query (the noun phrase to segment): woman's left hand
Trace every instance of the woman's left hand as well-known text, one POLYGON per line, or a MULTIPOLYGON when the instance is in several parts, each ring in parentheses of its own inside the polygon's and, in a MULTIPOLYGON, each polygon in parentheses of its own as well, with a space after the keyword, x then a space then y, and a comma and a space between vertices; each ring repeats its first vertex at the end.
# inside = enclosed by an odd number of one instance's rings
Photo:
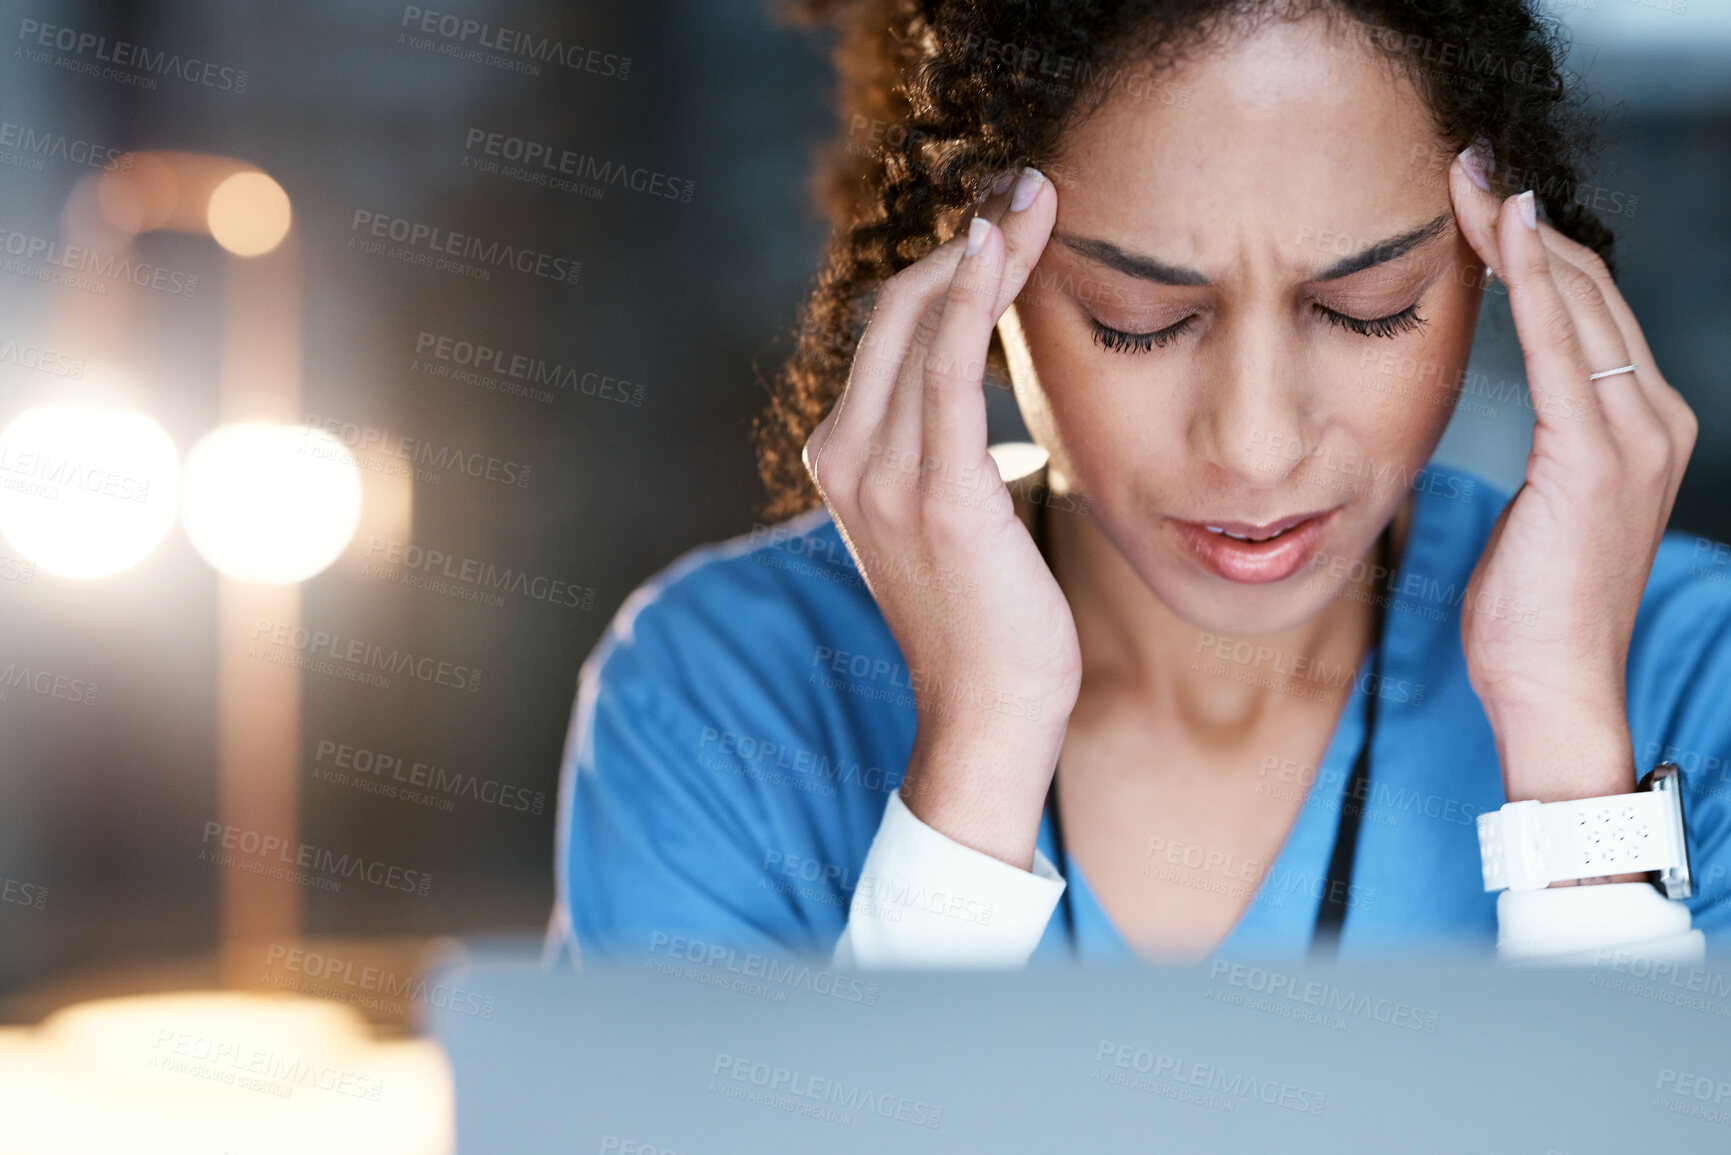
POLYGON ((1697 421, 1685 401, 1661 376, 1637 322, 1596 253, 1538 222, 1531 192, 1501 201, 1475 178, 1469 151, 1451 165, 1450 188, 1457 220, 1474 251, 1506 284, 1537 420, 1523 484, 1497 520, 1469 583, 1462 611, 1462 636, 1469 678, 1493 727, 1507 799, 1548 801, 1630 792, 1637 785, 1625 701, 1626 660, 1635 616, 1697 432, 1697 421), (1591 380, 1589 374, 1632 364, 1636 371, 1591 380))

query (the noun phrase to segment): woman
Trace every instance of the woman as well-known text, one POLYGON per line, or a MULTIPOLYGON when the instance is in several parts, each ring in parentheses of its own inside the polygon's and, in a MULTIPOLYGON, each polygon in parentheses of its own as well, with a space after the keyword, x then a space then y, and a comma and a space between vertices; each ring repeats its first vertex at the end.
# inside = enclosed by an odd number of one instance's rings
POLYGON ((565 760, 556 927, 590 957, 665 955, 749 971, 751 957, 795 952, 869 964, 1017 965, 1029 959, 1479 952, 1557 960, 1611 948, 1687 958, 1730 930, 1731 816, 1720 779, 1731 745, 1731 593, 1707 543, 1662 534, 1696 433, 1694 416, 1664 380, 1603 259, 1611 237, 1570 195, 1577 181, 1556 43, 1523 0, 1442 4, 1172 0, 1118 5, 884 0, 840 7, 848 143, 831 172, 837 238, 760 439, 779 524, 687 555, 632 595, 584 669, 565 760), (1661 757, 1682 763, 1695 892, 1667 899, 1644 872, 1602 873, 1500 897, 1486 890, 1476 819, 1505 803, 1624 796, 1661 757), (1453 411, 1487 282, 1510 298, 1537 422, 1525 483, 1514 496, 1426 464, 1453 411), (984 376, 1002 363, 1047 466, 1009 487, 987 452, 984 376))

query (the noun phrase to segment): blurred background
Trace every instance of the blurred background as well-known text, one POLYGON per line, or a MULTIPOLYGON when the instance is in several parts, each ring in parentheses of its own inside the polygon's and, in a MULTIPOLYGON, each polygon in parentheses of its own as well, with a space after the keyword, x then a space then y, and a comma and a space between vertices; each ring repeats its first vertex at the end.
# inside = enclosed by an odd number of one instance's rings
MULTIPOLYGON (((579 666, 630 589, 691 546, 751 530, 762 498, 747 438, 827 233, 808 195, 813 156, 838 142, 825 40, 781 25, 754 0, 539 4, 521 2, 5 3, 0 18, 0 426, 12 423, 0 472, 0 1022, 23 1027, 87 998, 219 986, 319 993, 318 973, 411 975, 451 942, 540 937, 551 909, 557 776, 579 666), (295 541, 261 540, 248 487, 270 469, 295 471, 299 491, 349 520, 306 522, 295 541), (80 480, 43 472, 93 436, 128 445, 124 466, 80 480), (320 426, 286 444, 245 422, 320 426), (90 406, 137 416, 88 429, 90 406)), ((1731 8, 1698 0, 1590 0, 1553 8, 1575 31, 1573 67, 1596 93, 1608 140, 1589 192, 1618 236, 1619 277, 1663 368, 1703 426, 1673 527, 1731 539, 1731 264, 1731 8)), ((1513 486, 1521 472, 1531 413, 1494 388, 1457 414, 1438 457, 1513 486)), ((1471 368, 1486 383, 1522 377, 1503 297, 1489 296, 1471 368)), ((381 1039, 412 1030, 417 999, 349 998, 381 1039)), ((1022 435, 1009 393, 991 389, 995 441, 1022 435)))

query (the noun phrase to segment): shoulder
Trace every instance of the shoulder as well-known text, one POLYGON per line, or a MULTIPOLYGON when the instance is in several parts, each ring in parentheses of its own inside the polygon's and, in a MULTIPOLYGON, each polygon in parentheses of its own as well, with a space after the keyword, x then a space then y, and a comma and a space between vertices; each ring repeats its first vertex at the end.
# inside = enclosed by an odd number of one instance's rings
POLYGON ((586 663, 580 681, 580 713, 583 693, 620 695, 650 705, 676 695, 712 704, 719 717, 755 714, 767 703, 753 700, 753 694, 786 697, 793 683, 822 666, 834 652, 868 638, 881 644, 890 634, 826 509, 819 508, 777 524, 755 526, 749 533, 689 550, 641 584, 626 598, 586 663))
MULTIPOLYGON (((1707 758, 1715 758, 1715 768, 1731 755, 1731 545, 1672 530, 1662 537, 1646 587, 1631 639, 1628 675, 1631 722, 1658 742, 1677 745, 1705 767, 1707 758), (1690 750, 1689 743, 1716 743, 1719 748, 1709 751, 1690 750)), ((1637 744, 1637 755, 1645 759, 1649 752, 1637 744)))
POLYGON ((556 849, 561 915, 585 950, 609 955, 675 933, 766 949, 828 950, 846 917, 846 885, 864 855, 911 747, 914 715, 899 649, 824 509, 684 553, 629 594, 582 668, 563 758, 556 849))

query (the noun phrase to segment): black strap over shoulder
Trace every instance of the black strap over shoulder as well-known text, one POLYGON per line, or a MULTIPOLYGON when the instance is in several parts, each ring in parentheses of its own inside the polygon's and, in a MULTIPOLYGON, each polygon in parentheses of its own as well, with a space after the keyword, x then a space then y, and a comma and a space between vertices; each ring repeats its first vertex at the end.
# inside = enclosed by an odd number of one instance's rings
MULTIPOLYGON (((1312 960, 1335 959, 1351 898, 1356 853, 1363 812, 1368 796, 1382 667, 1385 597, 1379 594, 1373 597, 1373 626, 1371 648, 1371 677, 1365 700, 1364 734, 1341 800, 1336 836, 1320 898, 1310 953, 1312 960)), ((1018 511, 1043 557, 1048 557, 1047 510, 1049 495, 1045 485, 1045 472, 1043 468, 1010 486, 1018 511)), ((1044 802, 1053 835, 1054 866, 1067 880, 1069 871, 1057 791, 1057 767, 1044 802)), ((1080 955, 1071 893, 1067 886, 1059 903, 1071 956, 1080 955)), ((1386 526, 1377 544, 1378 559, 1384 567, 1393 565, 1393 528, 1386 526)))

